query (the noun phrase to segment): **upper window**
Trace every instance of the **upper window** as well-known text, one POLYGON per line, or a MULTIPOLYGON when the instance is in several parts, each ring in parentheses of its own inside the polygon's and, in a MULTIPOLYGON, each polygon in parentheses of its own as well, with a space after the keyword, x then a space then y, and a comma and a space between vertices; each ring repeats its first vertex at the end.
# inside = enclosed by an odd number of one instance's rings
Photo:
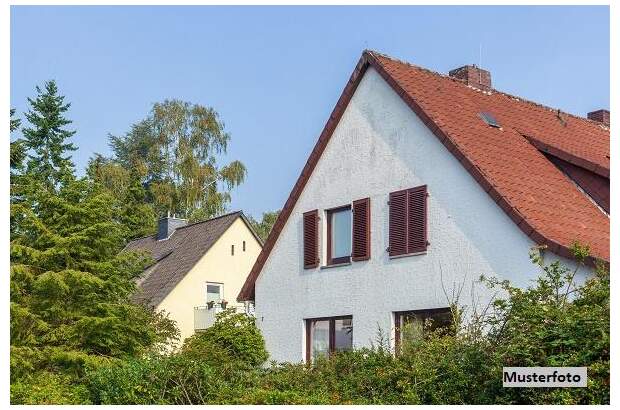
POLYGON ((218 302, 222 300, 223 298, 223 284, 219 283, 207 282, 207 303, 212 302, 218 302))
POLYGON ((449 332, 452 322, 452 314, 449 308, 441 308, 437 309, 432 309, 411 311, 395 312, 395 339, 397 350, 402 342, 419 340, 424 337, 425 332, 430 332, 441 329, 449 332))
POLYGON ((351 240, 352 236, 351 229, 351 206, 346 206, 340 208, 332 209, 327 211, 327 257, 328 265, 350 262, 351 252, 351 240))
POLYGON ((307 362, 311 362, 315 360, 319 357, 326 357, 330 354, 335 352, 348 350, 352 350, 352 334, 353 328, 351 316, 339 317, 316 319, 306 319, 306 358, 307 362))

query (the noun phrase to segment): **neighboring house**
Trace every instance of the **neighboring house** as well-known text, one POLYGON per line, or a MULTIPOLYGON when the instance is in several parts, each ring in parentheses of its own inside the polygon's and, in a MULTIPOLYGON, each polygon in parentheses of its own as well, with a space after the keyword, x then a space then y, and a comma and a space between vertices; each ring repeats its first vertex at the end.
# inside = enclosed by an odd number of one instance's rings
POLYGON ((167 312, 177 324, 182 340, 200 330, 204 330, 214 322, 215 314, 222 310, 221 301, 229 302, 226 307, 234 307, 242 311, 244 305, 235 303, 235 299, 262 247, 262 242, 254 232, 249 222, 242 212, 238 211, 204 221, 188 224, 185 220, 169 217, 160 219, 157 234, 133 240, 126 246, 125 251, 146 251, 154 261, 138 279, 138 292, 134 296, 134 300, 167 312))
POLYGON ((474 66, 460 67, 446 76, 367 50, 362 56, 297 181, 237 300, 255 302, 256 317, 272 359, 279 361, 302 361, 337 350, 368 346, 377 340, 379 328, 389 336, 392 347, 402 338, 401 327, 408 322, 418 326, 428 317, 438 326, 450 321, 448 308, 451 302, 481 310, 495 294, 479 282, 480 275, 507 279, 524 288, 539 274, 528 257, 532 247, 538 246, 546 262, 558 260, 570 267, 576 266, 569 249, 574 241, 589 245, 592 256, 575 277, 579 283, 592 274, 594 258, 609 262, 609 111, 601 110, 581 118, 492 89, 490 72, 474 66))

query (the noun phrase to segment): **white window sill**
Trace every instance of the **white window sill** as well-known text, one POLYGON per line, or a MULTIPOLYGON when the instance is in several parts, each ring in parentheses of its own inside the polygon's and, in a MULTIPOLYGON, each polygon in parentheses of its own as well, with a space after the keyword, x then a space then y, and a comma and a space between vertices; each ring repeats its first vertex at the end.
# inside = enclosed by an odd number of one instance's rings
POLYGON ((410 253, 406 254, 393 256, 389 256, 389 259, 396 259, 414 256, 423 255, 427 254, 428 251, 423 251, 421 252, 410 253))
POLYGON ((334 268, 344 266, 348 266, 352 264, 350 261, 348 262, 346 262, 334 264, 328 265, 324 265, 320 267, 321 270, 326 269, 334 268))

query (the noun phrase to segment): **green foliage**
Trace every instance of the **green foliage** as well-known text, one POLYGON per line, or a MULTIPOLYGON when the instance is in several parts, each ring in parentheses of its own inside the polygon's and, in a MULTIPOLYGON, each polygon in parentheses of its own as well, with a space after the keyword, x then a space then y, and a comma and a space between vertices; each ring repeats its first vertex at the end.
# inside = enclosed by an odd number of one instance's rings
POLYGON ((242 352, 254 349, 260 336, 245 319, 237 322, 232 314, 222 315, 215 326, 187 341, 181 352, 170 357, 158 357, 101 367, 88 378, 92 403, 119 404, 466 404, 582 404, 609 403, 609 277, 605 267, 600 267, 596 276, 582 286, 570 285, 576 273, 555 262, 547 265, 534 258, 542 269, 541 278, 529 289, 518 289, 507 283, 488 282, 503 289, 505 298, 496 300, 494 313, 467 319, 479 322, 474 324, 461 322, 459 312, 455 311, 455 331, 428 331, 422 339, 406 342, 396 357, 387 347, 382 336, 375 347, 338 353, 327 359, 319 359, 314 365, 275 363, 266 368, 260 367, 261 360, 237 360, 249 356, 242 352), (588 387, 577 389, 502 389, 502 366, 588 366, 588 387), (238 327, 247 327, 248 338, 239 333, 238 327), (487 327, 487 332, 479 332, 480 327, 487 327))
POLYGON ((235 398, 243 396, 245 390, 255 384, 261 371, 259 367, 267 358, 264 342, 252 318, 228 310, 219 314, 215 324, 204 332, 198 333, 187 340, 180 351, 174 354, 162 356, 155 355, 133 360, 111 363, 107 366, 96 367, 89 375, 88 384, 93 402, 99 404, 213 404, 234 402, 235 398))
POLYGON ((25 405, 42 404, 48 405, 69 404, 90 404, 88 388, 81 384, 76 384, 72 378, 64 375, 47 371, 43 371, 34 374, 33 378, 22 379, 10 385, 10 400, 12 404, 21 404, 25 405))
POLYGON ((264 212, 262 215, 262 218, 260 222, 257 221, 251 216, 248 217, 254 229, 263 242, 265 242, 275 223, 280 212, 279 210, 277 211, 264 212))
MULTIPOLYGON (((70 182, 60 188, 58 194, 47 190, 29 190, 30 194, 22 202, 11 205, 12 216, 19 220, 11 241, 11 346, 15 348, 29 348, 34 358, 37 352, 53 347, 65 352, 77 352, 87 355, 110 357, 127 357, 139 355, 154 348, 174 335, 176 330, 169 321, 145 307, 130 303, 129 298, 135 288, 133 280, 144 268, 146 261, 144 257, 130 253, 119 253, 123 243, 123 229, 115 219, 112 197, 90 186, 85 180, 70 182)), ((69 370, 68 361, 65 367, 43 361, 30 362, 23 354, 13 370, 19 375, 19 367, 36 371, 69 370)))
POLYGON ((148 203, 148 192, 141 183, 139 174, 134 170, 127 169, 115 162, 100 155, 96 155, 89 163, 87 170, 88 177, 91 182, 99 186, 115 198, 117 206, 116 213, 117 219, 124 230, 124 238, 128 240, 153 234, 156 230, 156 216, 153 206, 148 203))
MULTIPOLYGON (((22 168, 26 155, 26 149, 24 143, 24 141, 20 139, 15 140, 10 142, 10 167, 12 171, 14 169, 19 170, 22 168)), ((15 109, 10 109, 10 132, 12 133, 20 127, 21 121, 20 119, 14 119, 13 116, 15 112, 15 109)), ((10 174, 13 176, 13 173, 10 174)))
MULTIPOLYGON (((581 286, 577 286, 574 281, 579 269, 570 270, 556 261, 545 265, 540 257, 533 257, 534 261, 543 268, 543 274, 537 279, 536 286, 523 290, 506 283, 499 284, 509 297, 495 302, 496 314, 488 319, 491 329, 489 337, 497 347, 494 352, 504 366, 551 366, 588 367, 588 389, 504 389, 502 397, 506 402, 539 404, 546 403, 577 404, 601 404, 609 402, 609 332, 610 328, 609 313, 609 271, 601 264, 596 271, 596 276, 581 286)), ((585 260, 588 255, 588 249, 575 244, 574 249, 578 259, 585 260)))
POLYGON ((32 177, 42 182, 47 189, 54 189, 61 182, 72 176, 74 166, 68 153, 77 149, 73 144, 66 141, 76 133, 64 128, 72 122, 64 117, 65 112, 70 108, 70 104, 64 102, 64 96, 59 95, 55 81, 51 80, 44 83, 43 89, 36 85, 37 98, 33 99, 28 98, 31 108, 25 115, 30 127, 23 129, 24 141, 25 148, 28 150, 27 173, 32 177))
POLYGON ((236 362, 241 365, 255 367, 264 363, 268 357, 263 338, 254 322, 254 318, 242 313, 235 313, 234 309, 228 309, 218 314, 216 322, 206 330, 195 334, 186 340, 182 348, 182 355, 192 359, 214 363, 236 362))
POLYGON ((246 167, 240 161, 233 161, 225 165, 219 165, 218 155, 226 154, 230 136, 224 129, 224 125, 215 109, 177 100, 166 100, 163 102, 154 104, 148 118, 132 126, 131 130, 123 137, 110 136, 110 144, 114 154, 113 162, 125 170, 133 170, 137 179, 147 190, 147 198, 157 215, 163 215, 168 212, 193 220, 205 219, 223 213, 230 200, 230 190, 244 181, 246 174, 246 167))

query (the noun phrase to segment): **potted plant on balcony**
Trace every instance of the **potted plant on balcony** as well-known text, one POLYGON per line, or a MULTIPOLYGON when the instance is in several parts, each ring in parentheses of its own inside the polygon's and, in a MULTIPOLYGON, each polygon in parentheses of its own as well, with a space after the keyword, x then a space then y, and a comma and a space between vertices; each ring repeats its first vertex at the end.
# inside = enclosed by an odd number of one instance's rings
POLYGON ((227 308, 226 307, 228 303, 226 300, 222 300, 220 303, 221 307, 223 310, 227 308))
POLYGON ((207 302, 207 305, 208 309, 212 309, 214 307, 215 303, 214 301, 211 301, 207 302))

